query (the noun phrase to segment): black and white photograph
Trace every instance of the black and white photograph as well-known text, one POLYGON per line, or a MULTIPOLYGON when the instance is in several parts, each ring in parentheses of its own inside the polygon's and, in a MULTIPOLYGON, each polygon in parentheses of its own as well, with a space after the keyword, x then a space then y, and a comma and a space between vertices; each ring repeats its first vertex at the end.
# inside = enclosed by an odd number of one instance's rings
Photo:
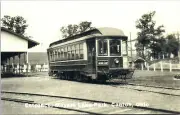
POLYGON ((24 1, 11 0, 7 1, 3 0, 1 2, 1 61, 1 115, 32 114, 106 114, 180 114, 180 1, 176 0, 118 0, 91 1, 71 0, 44 0, 34 1, 36 0, 24 1))

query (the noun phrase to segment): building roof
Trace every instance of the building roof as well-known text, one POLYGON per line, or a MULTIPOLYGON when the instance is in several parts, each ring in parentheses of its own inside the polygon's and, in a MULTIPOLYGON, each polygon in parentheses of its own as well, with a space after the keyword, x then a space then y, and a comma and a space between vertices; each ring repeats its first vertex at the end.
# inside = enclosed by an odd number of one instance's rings
POLYGON ((122 30, 115 28, 107 27, 103 27, 101 28, 94 28, 92 29, 79 34, 73 35, 75 36, 68 37, 64 39, 56 41, 50 44, 50 47, 57 44, 68 41, 79 38, 84 36, 91 35, 96 35, 94 34, 98 35, 97 34, 105 36, 123 36, 124 37, 125 36, 122 30))
POLYGON ((22 35, 16 33, 6 28, 2 27, 1 26, 1 31, 4 31, 14 35, 20 38, 28 41, 28 48, 31 48, 37 45, 39 45, 39 43, 33 40, 29 39, 29 38, 22 35))

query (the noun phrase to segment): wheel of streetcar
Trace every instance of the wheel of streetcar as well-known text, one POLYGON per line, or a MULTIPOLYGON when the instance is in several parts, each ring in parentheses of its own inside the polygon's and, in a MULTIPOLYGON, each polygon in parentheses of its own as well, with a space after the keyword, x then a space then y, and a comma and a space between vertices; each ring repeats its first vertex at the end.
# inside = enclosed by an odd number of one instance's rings
POLYGON ((74 75, 74 80, 77 81, 79 80, 79 72, 75 72, 74 75))
POLYGON ((66 75, 66 73, 64 72, 61 78, 63 79, 61 80, 64 80, 66 75))
POLYGON ((69 80, 69 73, 67 71, 66 76, 66 80, 69 80))
POLYGON ((60 79, 63 79, 64 75, 64 73, 61 73, 60 75, 60 79))
POLYGON ((126 74, 124 72, 123 75, 122 79, 124 84, 126 83, 126 74))
POLYGON ((87 80, 86 81, 87 83, 91 83, 92 81, 92 80, 91 76, 87 76, 87 80))
POLYGON ((82 75, 81 74, 77 74, 77 81, 80 81, 78 82, 82 81, 82 75))
POLYGON ((65 80, 68 80, 69 76, 68 78, 68 73, 66 73, 65 76, 65 80))
POLYGON ((64 74, 60 73, 59 75, 59 79, 62 79, 62 75, 64 74))
POLYGON ((69 73, 69 80, 72 80, 70 81, 74 80, 74 72, 70 72, 72 73, 69 73))
POLYGON ((99 75, 99 77, 97 81, 97 83, 104 84, 106 81, 105 75, 99 75))

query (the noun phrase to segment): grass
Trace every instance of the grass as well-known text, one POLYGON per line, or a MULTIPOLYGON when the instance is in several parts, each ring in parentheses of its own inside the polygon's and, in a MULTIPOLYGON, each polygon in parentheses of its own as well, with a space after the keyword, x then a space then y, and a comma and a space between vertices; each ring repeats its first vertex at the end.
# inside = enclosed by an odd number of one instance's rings
POLYGON ((149 76, 145 77, 143 76, 137 77, 133 77, 133 79, 128 80, 129 83, 133 83, 137 84, 148 85, 160 86, 165 87, 171 87, 180 88, 180 80, 174 80, 174 76, 176 75, 165 75, 161 76, 149 76))

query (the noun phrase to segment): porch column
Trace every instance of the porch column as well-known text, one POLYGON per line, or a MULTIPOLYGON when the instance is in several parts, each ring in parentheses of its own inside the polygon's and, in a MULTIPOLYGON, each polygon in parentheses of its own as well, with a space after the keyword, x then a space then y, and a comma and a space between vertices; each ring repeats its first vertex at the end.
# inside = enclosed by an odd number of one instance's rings
POLYGON ((15 63, 15 56, 12 57, 12 62, 13 74, 15 71, 15 65, 14 67, 15 63))
MULTIPOLYGON (((24 62, 25 66, 24 64, 25 68, 24 68, 26 73, 28 73, 28 61, 27 56, 27 52, 24 52, 24 62)), ((27 76, 28 76, 28 75, 27 74, 27 76)))
POLYGON ((26 52, 24 52, 24 64, 26 64, 26 52))
POLYGON ((4 71, 7 72, 7 60, 6 58, 5 62, 4 66, 5 64, 4 71))
POLYGON ((18 54, 19 62, 19 75, 20 73, 20 56, 21 58, 20 54, 18 54))
POLYGON ((29 63, 28 60, 28 51, 27 49, 26 56, 26 63, 28 64, 29 63))
POLYGON ((10 58, 7 58, 7 72, 10 72, 10 66, 9 68, 10 64, 10 58))

